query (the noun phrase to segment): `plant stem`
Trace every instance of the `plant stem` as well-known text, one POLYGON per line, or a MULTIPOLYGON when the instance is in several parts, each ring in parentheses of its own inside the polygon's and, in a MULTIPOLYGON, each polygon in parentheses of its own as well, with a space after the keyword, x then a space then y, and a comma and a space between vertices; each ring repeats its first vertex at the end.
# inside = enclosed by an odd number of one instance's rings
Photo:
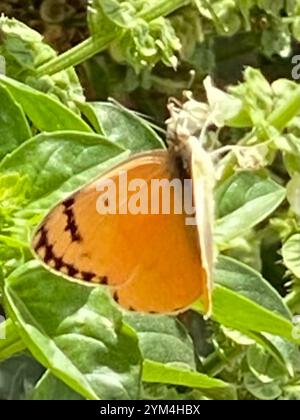
POLYGON ((118 38, 121 34, 123 30, 119 30, 110 33, 105 36, 94 36, 90 37, 84 41, 73 48, 60 55, 40 66, 37 70, 37 78, 46 75, 52 75, 64 70, 70 67, 78 65, 87 60, 91 58, 96 54, 104 50, 109 46, 111 42, 118 38))
MULTIPOLYGON (((117 39, 123 34, 123 30, 116 26, 115 30, 103 36, 94 35, 90 37, 70 50, 58 56, 46 63, 40 66, 37 70, 37 78, 46 75, 53 75, 70 67, 78 65, 106 49, 113 41, 117 39)), ((159 3, 155 3, 150 6, 139 14, 138 17, 142 18, 149 22, 160 17, 166 16, 178 9, 189 4, 192 0, 160 0, 159 3)))
MULTIPOLYGON (((225 35, 228 31, 228 29, 223 23, 215 11, 209 0, 202 0, 205 6, 209 11, 214 22, 219 31, 224 33, 225 35)), ((196 0, 195 3, 201 13, 201 2, 200 0, 196 0)))
POLYGON ((178 9, 187 5, 192 2, 190 1, 192 0, 160 0, 157 2, 152 3, 152 5, 148 7, 148 9, 142 11, 138 16, 149 22, 156 19, 160 17, 164 17, 171 14, 172 13, 178 9))
POLYGON ((281 21, 284 23, 290 24, 295 22, 298 17, 299 16, 288 16, 290 17, 285 17, 281 18, 281 21))
POLYGON ((233 349, 232 351, 227 354, 226 355, 226 359, 224 359, 220 358, 219 352, 215 352, 210 355, 205 361, 203 365, 204 369, 204 372, 209 376, 216 376, 222 372, 231 362, 233 362, 240 357, 242 357, 246 350, 242 349, 233 349))
POLYGON ((268 120, 268 122, 272 125, 279 131, 283 131, 285 128, 294 117, 296 117, 299 112, 300 108, 300 89, 298 88, 288 101, 282 106, 276 110, 272 112, 268 120))
MULTIPOLYGON (((277 109, 273 111, 267 120, 268 124, 272 125, 275 128, 281 133, 293 119, 299 114, 300 110, 300 88, 297 88, 295 93, 281 106, 277 109)), ((223 180, 227 178, 232 174, 236 160, 234 153, 230 152, 222 161, 222 165, 221 174, 219 180, 223 180)), ((259 143, 268 140, 266 132, 256 128, 252 133, 249 133, 240 141, 239 145, 243 146, 259 144, 257 142, 253 144, 253 139, 255 136, 259 138, 259 143)))

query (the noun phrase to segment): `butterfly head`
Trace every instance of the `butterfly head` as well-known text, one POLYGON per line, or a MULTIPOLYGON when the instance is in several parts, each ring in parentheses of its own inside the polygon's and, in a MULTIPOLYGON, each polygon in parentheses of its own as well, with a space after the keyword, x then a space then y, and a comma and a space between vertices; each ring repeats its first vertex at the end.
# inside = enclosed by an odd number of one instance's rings
POLYGON ((192 92, 186 90, 183 94, 183 101, 181 102, 174 98, 170 99, 168 106, 170 117, 167 121, 168 133, 168 142, 174 147, 187 143, 190 137, 195 137, 199 139, 207 121, 209 114, 209 106, 204 103, 196 101, 193 97, 192 92))

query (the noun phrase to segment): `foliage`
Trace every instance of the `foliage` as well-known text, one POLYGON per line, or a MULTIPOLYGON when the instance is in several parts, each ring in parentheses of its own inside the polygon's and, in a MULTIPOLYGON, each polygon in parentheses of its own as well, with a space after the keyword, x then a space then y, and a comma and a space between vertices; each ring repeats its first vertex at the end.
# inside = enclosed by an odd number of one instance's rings
MULTIPOLYGON (((7 75, 0 77, 0 279, 1 300, 7 320, 0 325, 0 350, 0 399, 7 399, 255 399, 300 399, 300 360, 299 345, 300 277, 299 266, 300 248, 299 201, 300 169, 299 165, 300 89, 294 81, 282 78, 270 82, 260 70, 248 66, 244 71, 242 83, 231 83, 221 90, 209 78, 202 83, 202 75, 210 69, 212 76, 218 65, 217 45, 234 36, 243 43, 245 30, 261 53, 268 57, 289 55, 294 38, 298 40, 299 2, 242 1, 218 0, 212 2, 156 1, 150 6, 144 1, 96 0, 90 3, 89 24, 93 40, 60 56, 42 41, 40 35, 19 22, 2 17, 0 21, 0 52, 7 60, 7 75), (30 245, 34 229, 51 207, 96 176, 134 153, 164 147, 164 140, 147 120, 114 102, 86 102, 76 73, 70 65, 85 61, 103 48, 108 48, 103 66, 124 67, 136 89, 143 83, 167 94, 174 92, 164 78, 165 66, 179 66, 180 89, 185 85, 181 69, 196 68, 210 120, 206 134, 207 147, 213 149, 223 145, 237 146, 217 162, 216 215, 215 242, 220 253, 216 267, 212 320, 203 320, 201 302, 196 302, 191 311, 178 317, 128 313, 115 304, 104 288, 74 283, 45 269, 33 256, 30 245), (162 68, 158 81, 156 70, 162 68)), ((113 88, 117 89, 123 81, 117 80, 113 88)))

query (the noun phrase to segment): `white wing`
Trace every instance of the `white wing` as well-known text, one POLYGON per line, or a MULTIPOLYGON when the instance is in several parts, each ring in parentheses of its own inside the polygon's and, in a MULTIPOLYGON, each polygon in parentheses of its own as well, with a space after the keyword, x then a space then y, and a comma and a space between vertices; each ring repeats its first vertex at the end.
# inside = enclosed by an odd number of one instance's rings
POLYGON ((213 239, 215 212, 214 194, 215 178, 215 171, 211 156, 202 147, 198 139, 193 136, 188 140, 191 152, 191 167, 193 182, 195 206, 196 210, 196 223, 198 232, 199 244, 201 251, 202 264, 207 276, 206 282, 207 286, 207 294, 208 300, 206 317, 211 316, 212 306, 213 272, 215 260, 215 256, 213 239))
POLYGON ((195 101, 190 92, 185 92, 186 103, 182 104, 177 104, 171 101, 169 107, 171 117, 168 121, 168 131, 171 142, 181 150, 183 159, 187 159, 190 167, 193 181, 193 193, 196 212, 195 218, 187 223, 196 225, 198 233, 199 247, 201 251, 201 257, 202 265, 206 275, 206 280, 205 303, 206 315, 207 319, 211 314, 212 308, 213 271, 214 269, 215 257, 213 237, 215 216, 214 193, 215 182, 216 180, 215 169, 210 154, 203 149, 203 142, 207 127, 211 121, 210 107, 206 104, 195 101), (199 139, 193 136, 201 129, 201 138, 199 139))

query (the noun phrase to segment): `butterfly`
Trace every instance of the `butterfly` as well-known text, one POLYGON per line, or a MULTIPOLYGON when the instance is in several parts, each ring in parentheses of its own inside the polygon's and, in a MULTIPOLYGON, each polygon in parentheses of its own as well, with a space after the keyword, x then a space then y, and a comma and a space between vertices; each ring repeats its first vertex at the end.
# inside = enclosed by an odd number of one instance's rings
POLYGON ((32 244, 35 253, 47 267, 60 273, 71 280, 107 286, 118 303, 126 309, 141 312, 167 314, 179 313, 187 309, 199 298, 203 301, 206 314, 211 313, 212 276, 214 260, 213 239, 214 202, 213 198, 214 178, 214 168, 210 157, 197 137, 193 135, 199 126, 199 112, 193 116, 193 102, 190 97, 184 104, 170 103, 171 118, 168 122, 168 150, 156 150, 136 155, 100 176, 56 206, 48 215, 35 232, 32 244), (186 186, 193 204, 189 213, 184 209, 176 212, 185 199, 172 185, 173 180, 179 180, 186 186), (163 211, 164 189, 157 189, 158 195, 154 196, 151 187, 154 180, 160 185, 169 181, 169 211, 163 211), (127 186, 126 195, 121 186, 122 182, 121 175, 126 177, 127 186))

